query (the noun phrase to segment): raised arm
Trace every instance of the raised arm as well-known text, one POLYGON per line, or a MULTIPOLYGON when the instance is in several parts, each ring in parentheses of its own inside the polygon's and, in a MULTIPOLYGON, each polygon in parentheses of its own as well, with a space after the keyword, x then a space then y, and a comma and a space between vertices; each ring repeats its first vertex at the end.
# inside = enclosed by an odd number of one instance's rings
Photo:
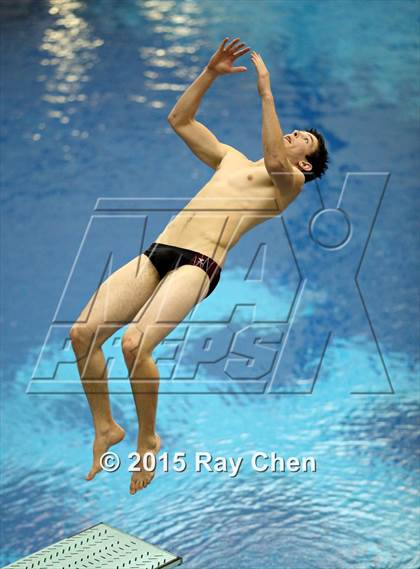
POLYGON ((276 112, 273 94, 272 95, 269 73, 260 55, 252 51, 251 58, 257 72, 258 82, 258 91, 261 98, 262 110, 262 141, 265 167, 276 185, 280 189, 285 193, 293 192, 304 183, 304 175, 294 168, 288 157, 279 118, 276 112))
POLYGON ((241 38, 236 38, 227 46, 228 38, 225 38, 202 72, 180 97, 168 116, 168 121, 176 132, 199 158, 212 168, 216 169, 230 147, 220 142, 214 134, 205 126, 194 118, 199 107, 202 97, 216 78, 220 75, 246 71, 246 67, 233 67, 233 61, 250 50, 242 43, 238 43, 241 38))

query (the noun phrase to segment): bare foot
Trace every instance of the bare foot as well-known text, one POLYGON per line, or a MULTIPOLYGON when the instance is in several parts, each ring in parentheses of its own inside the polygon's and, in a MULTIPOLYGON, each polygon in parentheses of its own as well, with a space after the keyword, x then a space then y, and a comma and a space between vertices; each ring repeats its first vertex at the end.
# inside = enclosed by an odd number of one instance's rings
MULTIPOLYGON (((138 472, 133 472, 130 487, 130 494, 134 495, 138 490, 142 490, 148 485, 149 485, 153 478, 156 470, 150 471, 143 470, 138 472)), ((147 441, 142 441, 137 451, 142 458, 146 452, 152 452, 156 456, 160 449, 161 445, 161 441, 159 435, 156 435, 147 441)), ((142 468, 142 460, 136 466, 142 468)))
POLYGON ((88 481, 92 480, 98 472, 102 470, 100 459, 103 454, 113 445, 123 440, 125 433, 124 429, 121 427, 114 421, 111 425, 108 430, 95 434, 95 438, 93 446, 93 465, 86 477, 88 481))

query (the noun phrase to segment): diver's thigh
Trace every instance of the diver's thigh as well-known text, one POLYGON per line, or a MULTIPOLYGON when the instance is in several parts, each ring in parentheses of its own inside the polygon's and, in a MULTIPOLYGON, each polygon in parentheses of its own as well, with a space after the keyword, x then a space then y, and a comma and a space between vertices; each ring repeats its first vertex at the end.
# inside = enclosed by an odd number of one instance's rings
POLYGON ((204 298, 209 288, 209 278, 203 270, 195 266, 184 265, 168 273, 162 280, 151 298, 133 319, 126 331, 127 338, 131 334, 141 340, 141 351, 149 353, 184 319, 194 306, 204 298))
POLYGON ((79 316, 77 323, 86 324, 93 332, 100 326, 102 330, 101 336, 109 337, 119 328, 129 322, 152 295, 160 280, 158 272, 146 255, 141 254, 122 266, 108 277, 93 294, 79 316))

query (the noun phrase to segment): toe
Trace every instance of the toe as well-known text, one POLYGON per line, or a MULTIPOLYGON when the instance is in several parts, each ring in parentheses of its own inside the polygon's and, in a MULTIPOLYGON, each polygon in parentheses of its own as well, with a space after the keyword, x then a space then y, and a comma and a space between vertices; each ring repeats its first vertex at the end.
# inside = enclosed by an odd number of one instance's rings
POLYGON ((86 480, 92 480, 98 472, 102 470, 100 466, 98 465, 93 465, 91 469, 86 477, 86 480))
POLYGON ((94 467, 92 467, 88 474, 86 478, 88 479, 86 480, 92 480, 94 477, 96 473, 96 471, 94 467))
POLYGON ((136 492, 136 484, 134 480, 132 480, 130 484, 130 494, 135 494, 136 492))

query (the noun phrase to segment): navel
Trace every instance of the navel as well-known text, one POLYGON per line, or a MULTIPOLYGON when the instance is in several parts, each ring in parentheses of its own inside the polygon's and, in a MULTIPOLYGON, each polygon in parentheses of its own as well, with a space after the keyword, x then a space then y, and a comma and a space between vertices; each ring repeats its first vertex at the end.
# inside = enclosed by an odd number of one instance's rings
POLYGON ((248 180, 251 181, 253 180, 253 177, 250 173, 247 177, 248 180))

